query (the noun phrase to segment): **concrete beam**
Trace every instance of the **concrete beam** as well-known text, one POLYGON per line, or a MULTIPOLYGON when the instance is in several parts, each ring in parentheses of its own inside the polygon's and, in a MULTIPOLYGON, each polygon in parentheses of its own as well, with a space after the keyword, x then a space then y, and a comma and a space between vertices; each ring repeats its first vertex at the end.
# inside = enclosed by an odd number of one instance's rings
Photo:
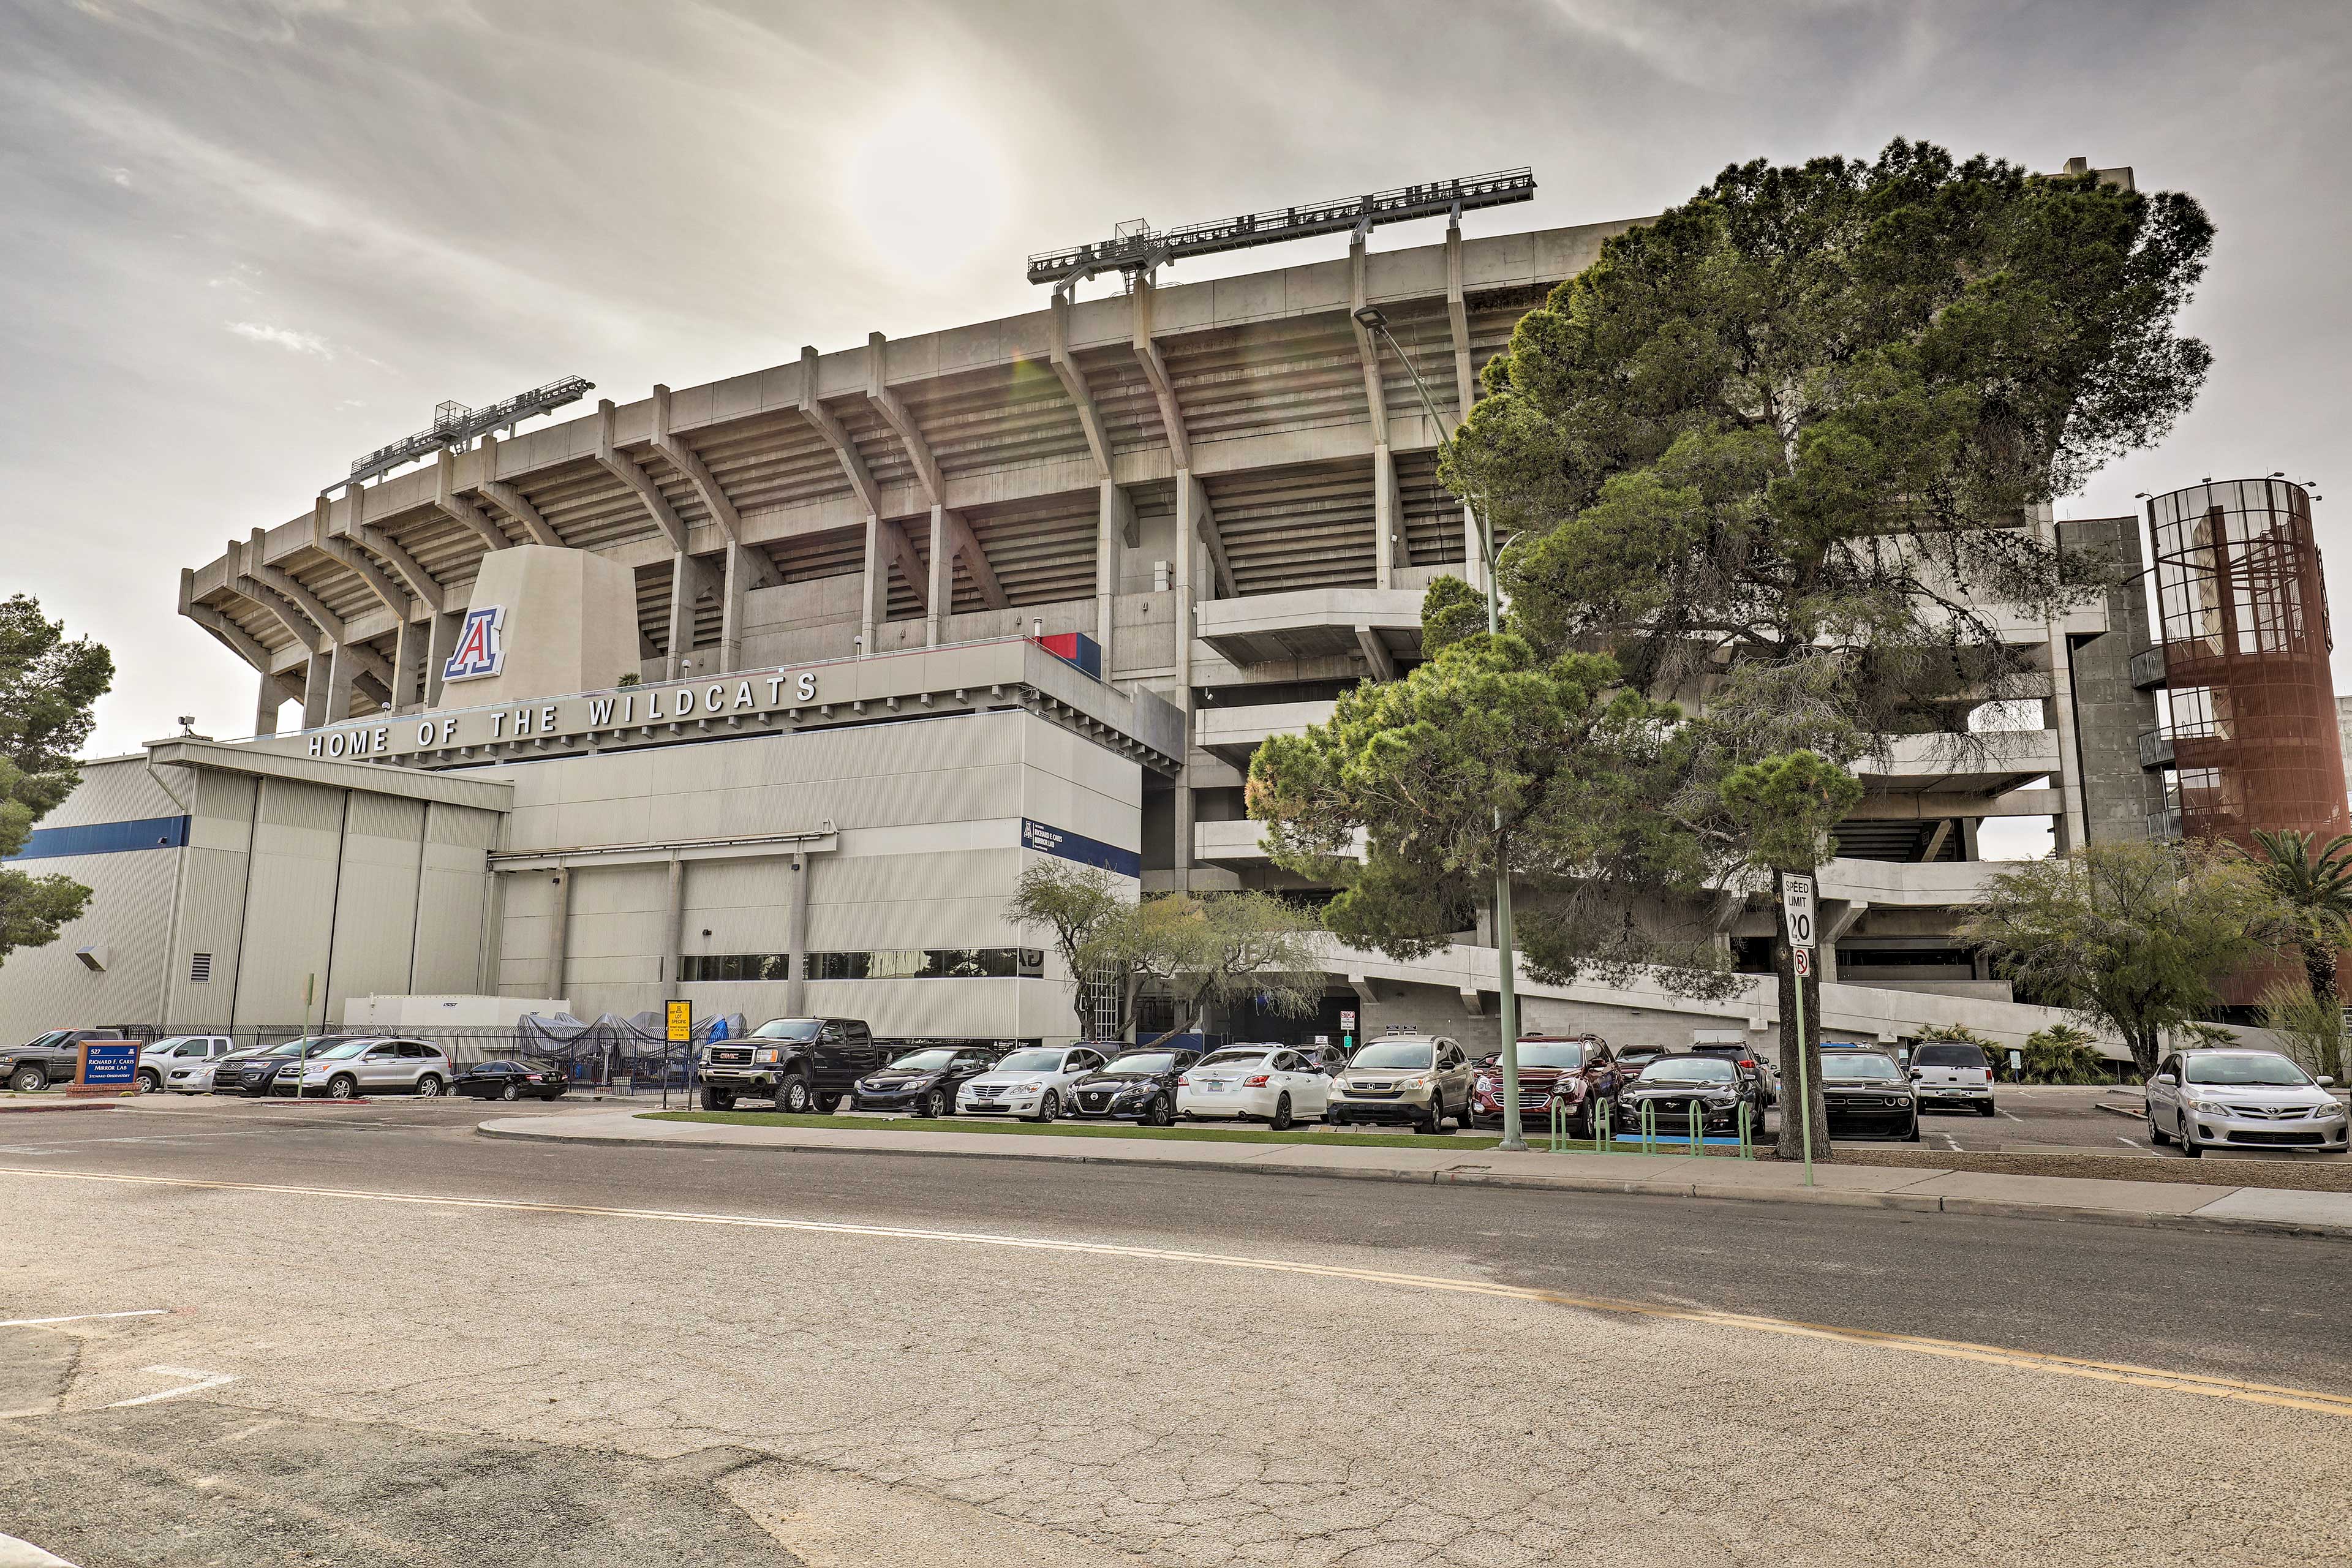
POLYGON ((1446 276, 1446 300, 1453 343, 1457 396, 1457 418, 1465 418, 1476 395, 1472 372, 1471 344, 1464 285, 1461 231, 1458 216, 1450 222, 1444 244, 1446 276))
POLYGON ((929 543, 929 576, 925 643, 927 647, 937 647, 941 639, 941 620, 952 603, 953 555, 948 535, 946 509, 935 505, 930 510, 929 543))
POLYGON ((637 462, 613 444, 614 404, 609 399, 600 399, 595 461, 635 493, 647 513, 676 552, 684 553, 688 548, 688 529, 637 462))
POLYGON ((267 563, 262 558, 266 543, 267 530, 255 529, 247 550, 247 575, 289 604, 326 638, 340 642, 345 636, 345 623, 306 587, 283 569, 267 563))
MULTIPOLYGON (((666 385, 654 386, 653 426, 655 448, 687 478, 732 546, 743 544, 743 524, 735 505, 697 453, 671 430, 671 392, 666 385)), ((749 587, 773 586, 777 580, 772 564, 762 551, 749 556, 746 568, 753 574, 749 587)))
POLYGON ((961 513, 950 508, 940 508, 939 511, 945 522, 948 539, 956 555, 963 560, 967 572, 988 607, 997 609, 1008 608, 1009 597, 998 580, 981 543, 961 513))
POLYGON ((1393 453, 1384 443, 1374 448, 1373 477, 1375 491, 1376 586, 1381 589, 1392 588, 1397 566, 1409 563, 1409 552, 1404 545, 1401 495, 1393 453))
POLYGON ((900 523, 892 520, 877 520, 877 528, 888 561, 896 565, 927 612, 930 604, 929 583, 923 563, 900 523))
POLYGON ((1180 478, 1180 492, 1189 491, 1192 503, 1192 520, 1196 534, 1208 550, 1213 566, 1217 597, 1231 598, 1239 596, 1234 577, 1209 497, 1202 481, 1188 471, 1180 478))
POLYGON ((1922 862, 1932 862, 1937 859, 1948 837, 1952 827, 1952 818, 1941 818, 1935 822, 1922 847, 1919 858, 1922 862))
POLYGON ((724 609, 724 579, 693 555, 682 552, 674 557, 667 625, 667 649, 665 658, 665 678, 676 680, 682 676, 687 659, 693 654, 695 606, 705 595, 717 598, 724 609))
POLYGON ((803 346, 802 353, 803 376, 800 412, 831 447, 853 489, 869 517, 880 517, 886 510, 878 489, 856 447, 838 418, 817 398, 818 353, 813 346, 803 346))
POLYGON ((533 544, 562 548, 563 542, 550 523, 517 486, 498 479, 498 442, 494 433, 481 437, 479 468, 485 477, 477 486, 478 490, 522 525, 533 544))
POLYGON ((1068 348, 1068 329, 1072 301, 1057 289, 1052 295, 1049 312, 1049 358, 1055 371, 1076 410, 1089 448, 1104 479, 1112 478, 1111 453, 1100 416, 1081 370, 1075 362, 1068 348))
POLYGON ((1357 639, 1375 679, 1382 681, 1394 680, 1397 673, 1393 657, 1378 633, 1370 626, 1360 625, 1355 629, 1357 639))
POLYGON ((187 604, 180 613, 211 634, 227 648, 268 678, 271 676, 268 650, 221 611, 201 604, 187 604))
POLYGON ((1173 379, 1157 345, 1153 327, 1154 286, 1139 278, 1134 291, 1134 347, 1140 367, 1158 405, 1175 468, 1187 471, 1192 467, 1188 428, 1173 379))
POLYGON ((396 618, 404 623, 413 610, 410 596, 383 574, 373 563, 361 556, 345 537, 331 531, 331 500, 323 495, 317 499, 313 518, 312 547, 355 574, 396 618))
POLYGON ((489 517, 469 498, 457 494, 454 483, 455 453, 445 447, 439 454, 436 466, 435 508, 474 533, 488 552, 507 548, 512 542, 489 517))
MULTIPOLYGON (((1379 359, 1381 346, 1370 331, 1351 315, 1349 322, 1356 342, 1363 377, 1374 445, 1386 447, 1390 438, 1383 380, 1379 359)), ((1350 310, 1360 309, 1367 303, 1366 284, 1367 262, 1364 242, 1360 236, 1352 242, 1349 248, 1350 310)))
POLYGON ((944 503, 944 485, 937 461, 910 411, 886 383, 887 340, 880 331, 870 332, 867 349, 867 400, 898 437, 907 454, 929 505, 935 507, 944 503))

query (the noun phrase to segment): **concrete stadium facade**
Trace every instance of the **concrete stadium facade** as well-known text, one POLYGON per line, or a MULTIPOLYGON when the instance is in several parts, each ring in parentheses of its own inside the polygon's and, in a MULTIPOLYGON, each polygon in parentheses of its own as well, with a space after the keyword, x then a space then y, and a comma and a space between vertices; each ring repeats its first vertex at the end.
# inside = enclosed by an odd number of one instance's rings
MULTIPOLYGON (((1436 482, 1439 438, 1407 372, 1351 315, 1376 304, 1450 421, 1522 315, 1630 223, 1439 243, 1117 295, 797 360, 472 446, 373 484, 351 483, 181 574, 180 606, 253 671, 257 736, 105 763, 49 825, 65 831, 179 815, 193 840, 52 859, 102 891, 68 942, 13 959, 0 984, 0 1025, 226 1018, 189 996, 190 935, 195 872, 130 871, 131 858, 239 853, 264 897, 372 856, 345 829, 297 861, 261 854, 252 796, 399 800, 396 868, 436 863, 434 786, 507 792, 463 847, 478 883, 478 963, 365 962, 370 985, 566 998, 576 1012, 630 1011, 674 994, 755 1016, 815 1007, 868 1017, 881 1034, 1065 1037, 1074 1029, 1062 975, 819 979, 809 954, 1021 948, 1000 911, 1018 868, 1062 834, 1131 872, 1139 890, 1298 886, 1267 861, 1241 802, 1249 753, 1265 736, 1313 723, 1354 682, 1393 679, 1419 659, 1422 590, 1441 574, 1479 579, 1475 518, 1436 482), (472 611, 537 603, 497 695, 513 724, 446 675, 472 611), (107 923, 111 954, 156 946, 152 974, 118 988, 71 956, 107 923), (1100 647, 1099 680, 1033 641, 1074 632, 1100 647), (165 885, 179 925, 126 937, 124 903, 152 908, 165 885), (746 978, 726 958, 786 954, 746 978), (521 675, 523 644, 562 656, 521 675)), ((2010 1038, 2049 1021, 1956 949, 1950 932, 1995 868, 1978 858, 1978 827, 1993 817, 2048 818, 2062 845, 2143 832, 2163 803, 2136 748, 2155 710, 2129 662, 2149 641, 2137 589, 2054 620, 2003 621, 2048 678, 2032 722, 1974 746, 1919 736, 1894 742, 1823 880, 1828 1025, 1885 1040, 1950 1020, 2010 1038)), ((1223 1021, 1247 1038, 1405 1021, 1492 1038, 1494 954, 1469 931, 1446 954, 1412 965, 1335 949, 1323 1018, 1223 1021)), ((1692 1026, 1770 1027, 1769 984, 1727 1004, 1522 981, 1528 1026, 1685 1041, 1692 1026)), ((1759 901, 1727 894, 1709 918, 1738 960, 1769 930, 1759 901)), ((2060 525, 2028 524, 2137 558, 2136 519, 2060 525)), ((275 970, 232 1013, 253 1020, 289 1001, 275 970)), ((405 952, 444 914, 415 895, 405 952)))

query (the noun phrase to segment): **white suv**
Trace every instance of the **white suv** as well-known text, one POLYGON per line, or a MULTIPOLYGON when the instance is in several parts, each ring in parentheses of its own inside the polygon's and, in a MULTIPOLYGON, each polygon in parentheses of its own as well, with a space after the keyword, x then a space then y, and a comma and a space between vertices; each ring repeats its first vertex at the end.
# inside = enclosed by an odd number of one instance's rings
MULTIPOLYGON (((327 1099, 352 1099, 373 1093, 411 1092, 427 1098, 444 1093, 454 1077, 449 1060, 437 1046, 413 1039, 364 1037, 338 1040, 310 1058, 299 1073, 301 1093, 327 1099)), ((272 1086, 273 1093, 295 1093, 297 1073, 281 1069, 272 1086)))
POLYGON ((158 1039, 142 1049, 137 1068, 136 1084, 140 1093, 155 1093, 166 1089, 182 1093, 201 1093, 210 1089, 212 1064, 230 1053, 233 1045, 227 1037, 182 1036, 158 1039))

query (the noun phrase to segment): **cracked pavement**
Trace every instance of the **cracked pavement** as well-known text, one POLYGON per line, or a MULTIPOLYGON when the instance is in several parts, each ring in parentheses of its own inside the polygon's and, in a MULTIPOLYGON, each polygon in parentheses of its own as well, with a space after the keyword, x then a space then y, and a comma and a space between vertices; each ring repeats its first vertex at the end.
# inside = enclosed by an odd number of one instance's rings
MULTIPOLYGON (((0 1246, 0 1318, 161 1309, 164 1314, 0 1330, 0 1527, 82 1563, 554 1563, 1536 1564, 2341 1563, 2352 1543, 2340 1504, 2347 1418, 1824 1339, 1357 1279, 924 1237, 744 1228, 663 1218, 417 1205, 0 1173, 12 1224, 0 1246), (192 1378, 236 1381, 127 1407, 192 1378)), ((1770 1220, 1742 1205, 1437 1190, 1161 1172, 1107 1175, 938 1160, 720 1156, 489 1143, 420 1112, 220 1139, 230 1111, 189 1115, 134 1147, 69 1139, 2 1164, 834 1221, 1158 1247, 1720 1307, 2352 1392, 2338 1306, 2352 1254, 2343 1244, 2195 1236, 1854 1211, 1770 1220), (1759 1243, 1819 1254, 1776 1264, 1759 1243)))

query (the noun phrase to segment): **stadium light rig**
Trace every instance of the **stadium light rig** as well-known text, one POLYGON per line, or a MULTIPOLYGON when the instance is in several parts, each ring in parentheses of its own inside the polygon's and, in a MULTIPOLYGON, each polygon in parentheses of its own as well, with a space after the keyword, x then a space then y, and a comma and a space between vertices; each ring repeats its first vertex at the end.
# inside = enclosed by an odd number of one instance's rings
POLYGON ((506 426, 509 430, 522 419, 549 412, 581 399, 595 384, 572 375, 477 409, 448 400, 436 405, 434 426, 352 461, 347 482, 358 483, 506 426))
POLYGON ((1522 167, 1160 230, 1139 221, 1120 225, 1110 240, 1028 257, 1026 277, 1032 284, 1053 284, 1061 291, 1100 273, 1116 270, 1133 278, 1181 258, 1342 232, 1362 236, 1380 224, 1437 216, 1456 216, 1464 211, 1531 200, 1536 188, 1532 170, 1522 167))

